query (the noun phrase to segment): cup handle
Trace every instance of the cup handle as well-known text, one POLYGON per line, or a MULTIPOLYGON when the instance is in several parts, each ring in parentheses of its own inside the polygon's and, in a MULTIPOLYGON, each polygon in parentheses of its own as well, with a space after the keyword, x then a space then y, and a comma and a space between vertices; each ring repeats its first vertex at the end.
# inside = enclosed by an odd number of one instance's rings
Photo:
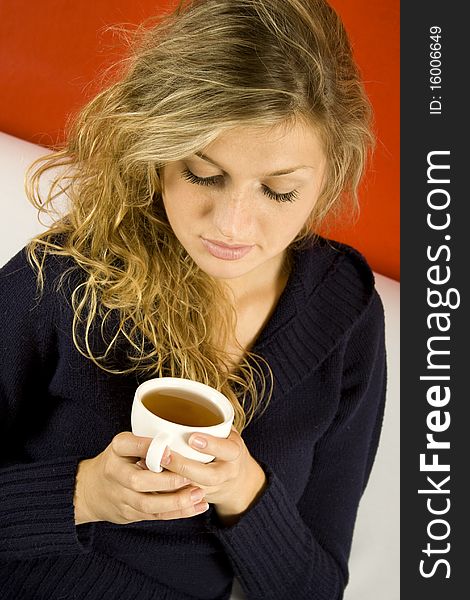
POLYGON ((166 447, 170 444, 171 440, 171 436, 163 432, 156 435, 153 439, 150 445, 145 459, 148 469, 152 471, 157 473, 162 472, 161 462, 164 451, 166 447))

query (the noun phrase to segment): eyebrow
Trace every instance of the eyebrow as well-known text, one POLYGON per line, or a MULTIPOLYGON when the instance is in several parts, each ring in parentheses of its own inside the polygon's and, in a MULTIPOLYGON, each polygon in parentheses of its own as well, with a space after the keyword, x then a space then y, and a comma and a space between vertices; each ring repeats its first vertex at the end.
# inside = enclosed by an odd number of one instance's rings
MULTIPOLYGON (((291 167, 293 168, 278 170, 265 176, 272 177, 284 175, 289 174, 301 169, 310 168, 314 168, 310 166, 302 165, 301 166, 291 167)), ((195 155, 217 167, 225 173, 224 169, 216 162, 212 159, 206 155, 201 152, 197 151, 195 155)))

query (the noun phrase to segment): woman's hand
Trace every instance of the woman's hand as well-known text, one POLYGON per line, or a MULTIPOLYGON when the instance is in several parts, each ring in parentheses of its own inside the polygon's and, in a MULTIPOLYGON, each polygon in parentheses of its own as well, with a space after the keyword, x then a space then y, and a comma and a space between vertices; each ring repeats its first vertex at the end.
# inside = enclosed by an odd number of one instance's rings
POLYGON ((254 503, 266 486, 266 475, 260 466, 250 454, 243 440, 234 427, 227 439, 220 438, 198 433, 192 435, 189 440, 189 444, 198 451, 215 456, 215 460, 207 464, 188 459, 177 453, 172 451, 161 462, 163 467, 174 474, 188 479, 204 491, 204 496, 207 501, 214 504, 217 514, 224 524, 231 525, 254 503), (203 447, 197 444, 198 439, 207 445, 203 447))
POLYGON ((81 461, 78 465, 74 498, 75 516, 76 524, 97 521, 106 521, 121 524, 144 520, 163 520, 191 517, 207 510, 208 506, 203 500, 204 492, 194 486, 188 486, 189 480, 168 470, 158 474, 136 465, 137 459, 145 457, 152 438, 134 436, 131 432, 123 432, 115 436, 107 448, 96 457, 81 461))

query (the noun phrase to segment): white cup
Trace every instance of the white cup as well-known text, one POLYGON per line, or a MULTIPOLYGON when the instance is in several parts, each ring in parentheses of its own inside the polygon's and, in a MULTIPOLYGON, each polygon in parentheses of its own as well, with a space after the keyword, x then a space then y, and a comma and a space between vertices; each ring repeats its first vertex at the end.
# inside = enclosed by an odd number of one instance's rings
POLYGON ((153 437, 145 461, 149 469, 155 472, 161 472, 162 468, 160 463, 166 446, 184 456, 191 459, 206 463, 212 461, 215 457, 197 451, 188 444, 189 437, 196 432, 208 434, 216 437, 225 438, 229 436, 234 417, 234 412, 232 404, 222 393, 211 387, 199 382, 183 378, 163 377, 149 380, 140 385, 135 392, 131 415, 132 432, 138 436, 153 437), (183 425, 169 421, 158 416, 149 410, 142 402, 145 395, 155 391, 188 399, 206 406, 212 406, 220 413, 224 420, 216 425, 199 427, 183 425))

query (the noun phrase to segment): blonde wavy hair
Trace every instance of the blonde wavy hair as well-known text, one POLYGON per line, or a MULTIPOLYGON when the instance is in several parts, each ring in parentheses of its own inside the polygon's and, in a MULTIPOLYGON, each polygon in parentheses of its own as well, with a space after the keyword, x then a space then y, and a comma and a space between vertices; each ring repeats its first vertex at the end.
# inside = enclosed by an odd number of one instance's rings
POLYGON ((326 181, 311 216, 288 249, 288 256, 314 235, 321 221, 348 198, 357 206, 357 189, 373 139, 370 106, 365 94, 344 27, 334 10, 323 0, 185 0, 173 10, 141 25, 133 36, 129 56, 122 62, 119 75, 69 123, 67 140, 59 149, 32 164, 27 177, 27 195, 40 212, 51 213, 57 197, 65 195, 69 203, 68 213, 28 244, 28 259, 37 272, 39 290, 44 286, 44 262, 48 254, 72 257, 82 276, 73 289, 73 340, 79 352, 110 373, 135 373, 144 377, 176 376, 198 380, 224 392, 235 406, 235 426, 240 432, 269 402, 273 385, 272 371, 264 359, 248 350, 234 371, 225 344, 233 335, 237 316, 221 283, 199 269, 175 236, 165 214, 161 194, 160 170, 165 164, 185 158, 203 149, 226 130, 243 125, 270 127, 302 120, 318 129, 327 159, 326 181), (57 167, 47 192, 42 195, 39 181, 43 173, 57 167), (102 348, 93 343, 95 331, 101 332, 102 348))

